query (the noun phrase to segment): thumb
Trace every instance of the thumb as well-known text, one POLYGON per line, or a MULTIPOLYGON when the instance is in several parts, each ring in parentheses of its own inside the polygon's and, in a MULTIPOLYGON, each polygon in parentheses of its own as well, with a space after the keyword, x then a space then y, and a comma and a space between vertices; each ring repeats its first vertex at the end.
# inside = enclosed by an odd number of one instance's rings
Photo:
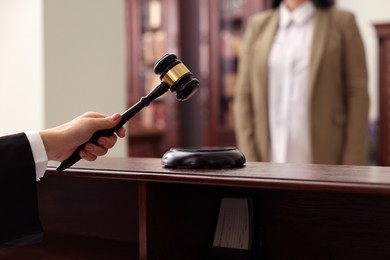
POLYGON ((90 131, 93 133, 99 130, 110 129, 114 127, 120 122, 120 118, 121 118, 120 114, 116 113, 110 117, 94 118, 90 118, 91 121, 89 125, 90 127, 90 131))

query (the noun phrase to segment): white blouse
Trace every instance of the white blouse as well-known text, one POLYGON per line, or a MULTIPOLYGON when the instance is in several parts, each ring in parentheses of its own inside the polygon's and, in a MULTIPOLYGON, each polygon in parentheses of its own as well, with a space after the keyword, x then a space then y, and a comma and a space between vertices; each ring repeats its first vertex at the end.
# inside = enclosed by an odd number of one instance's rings
POLYGON ((270 159, 273 162, 284 163, 308 163, 312 162, 311 151, 310 132, 308 122, 309 111, 308 80, 310 65, 310 58, 313 30, 313 17, 315 13, 315 6, 308 0, 291 13, 283 2, 280 7, 280 17, 278 30, 274 39, 269 58, 269 113, 271 146, 270 153, 270 159))

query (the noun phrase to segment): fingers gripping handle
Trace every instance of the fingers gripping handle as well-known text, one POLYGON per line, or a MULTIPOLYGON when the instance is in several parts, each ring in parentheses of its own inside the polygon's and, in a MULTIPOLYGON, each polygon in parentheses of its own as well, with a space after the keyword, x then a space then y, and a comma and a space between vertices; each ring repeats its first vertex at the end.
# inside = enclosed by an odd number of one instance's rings
POLYGON ((62 171, 72 166, 81 159, 80 155, 80 151, 83 150, 86 143, 92 143, 97 144, 98 137, 106 136, 110 136, 120 129, 124 124, 145 107, 149 105, 151 101, 155 100, 157 98, 165 93, 169 88, 169 87, 166 83, 162 82, 151 92, 146 96, 141 98, 137 103, 121 114, 121 119, 119 123, 114 127, 110 129, 100 130, 94 133, 94 135, 85 143, 80 146, 73 152, 71 156, 64 160, 56 170, 58 171, 62 171))

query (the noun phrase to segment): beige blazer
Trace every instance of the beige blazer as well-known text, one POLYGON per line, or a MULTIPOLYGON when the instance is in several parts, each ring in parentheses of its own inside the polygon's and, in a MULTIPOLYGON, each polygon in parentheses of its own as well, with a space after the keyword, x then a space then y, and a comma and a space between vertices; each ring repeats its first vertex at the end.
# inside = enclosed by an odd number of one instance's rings
MULTIPOLYGON (((311 107, 309 114, 310 135, 312 147, 312 163, 331 164, 366 164, 368 159, 368 114, 369 100, 367 90, 367 70, 363 43, 353 14, 347 12, 332 8, 325 10, 317 9, 314 20, 314 28, 309 77, 309 103, 311 107)), ((255 15, 249 20, 243 43, 243 48, 241 52, 234 107, 235 128, 238 148, 244 153, 248 161, 269 161, 269 154, 270 140, 268 118, 268 55, 278 26, 279 16, 279 9, 274 9, 255 15)))

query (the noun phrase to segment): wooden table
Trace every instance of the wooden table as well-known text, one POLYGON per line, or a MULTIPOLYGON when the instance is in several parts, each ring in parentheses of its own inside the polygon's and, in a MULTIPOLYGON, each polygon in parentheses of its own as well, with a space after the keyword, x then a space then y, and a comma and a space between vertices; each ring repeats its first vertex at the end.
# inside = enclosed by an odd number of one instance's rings
MULTIPOLYGON (((95 162, 80 162, 73 168, 61 173, 56 172, 53 163, 45 176, 38 184, 42 223, 49 234, 81 237, 93 244, 90 249, 95 251, 95 257, 111 250, 115 257, 110 259, 210 259, 214 234, 221 198, 228 197, 249 197, 253 199, 254 213, 254 232, 258 234, 259 228, 263 230, 264 249, 269 259, 390 259, 390 168, 369 166, 364 167, 352 166, 306 165, 255 163, 247 162, 245 168, 213 170, 167 169, 162 167, 160 159, 134 158, 101 158, 95 162), (94 239, 103 240, 94 247, 94 239)), ((50 235, 47 242, 52 248, 55 235, 50 235)), ((70 250, 77 247, 68 241, 71 245, 70 250)))

